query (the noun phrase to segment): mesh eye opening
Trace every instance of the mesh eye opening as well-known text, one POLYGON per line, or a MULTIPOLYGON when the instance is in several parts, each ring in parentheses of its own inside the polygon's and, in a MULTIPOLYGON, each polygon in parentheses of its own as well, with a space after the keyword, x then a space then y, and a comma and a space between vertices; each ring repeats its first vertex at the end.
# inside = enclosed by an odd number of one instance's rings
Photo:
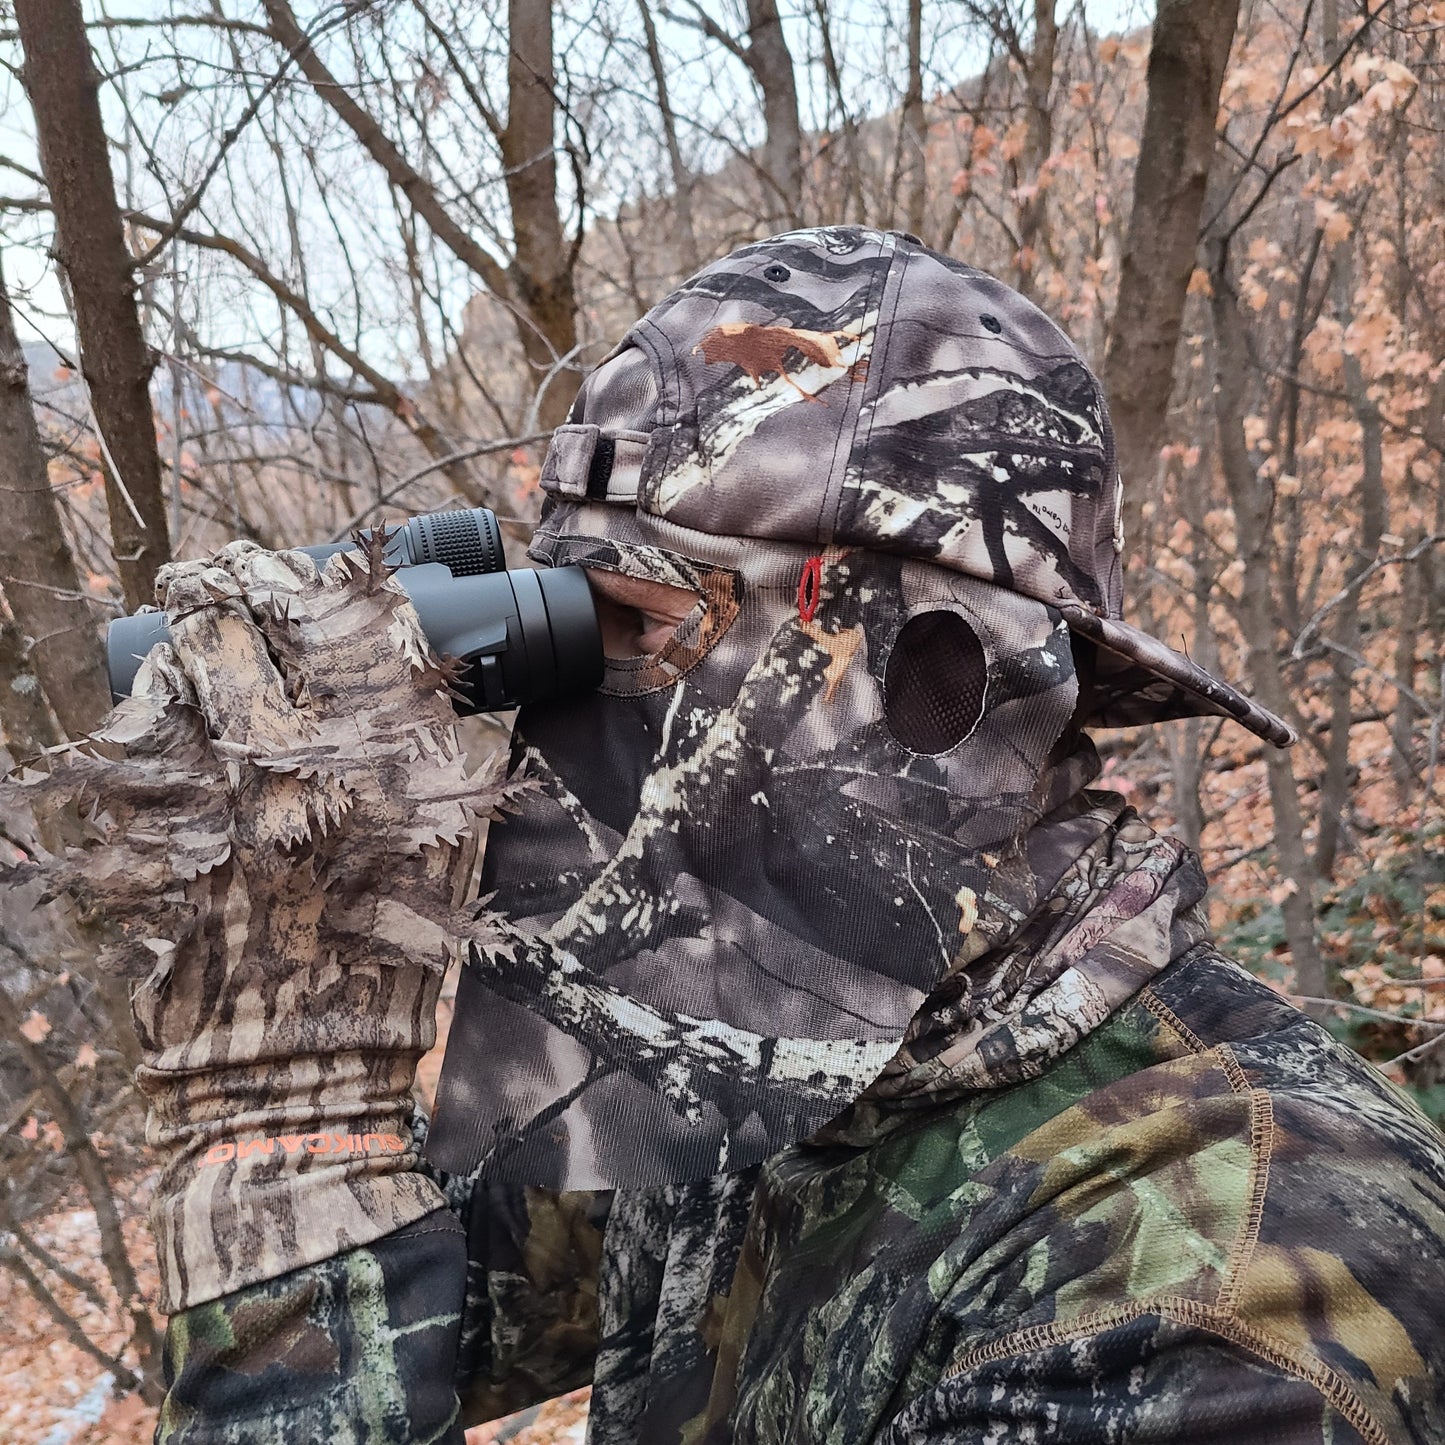
POLYGON ((884 674, 884 709, 886 725, 896 741, 910 752, 936 757, 954 749, 972 733, 983 713, 987 688, 988 660, 982 644, 970 624, 954 611, 934 610, 914 615, 900 630, 889 655, 884 674))

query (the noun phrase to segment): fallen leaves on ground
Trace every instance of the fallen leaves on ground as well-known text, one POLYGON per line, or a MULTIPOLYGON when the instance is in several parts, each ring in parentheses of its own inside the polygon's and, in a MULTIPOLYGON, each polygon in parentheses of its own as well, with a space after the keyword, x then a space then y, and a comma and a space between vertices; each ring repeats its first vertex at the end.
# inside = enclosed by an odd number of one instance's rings
POLYGON ((466 1445, 582 1445, 586 1427, 590 1390, 583 1389, 498 1421, 474 1427, 466 1432, 466 1445))
MULTIPOLYGON (((7 1445, 147 1445, 154 1432, 155 1412, 133 1393, 116 1398, 105 1384, 106 1370, 92 1357, 71 1343, 21 1280, 0 1267, 0 1440, 7 1445)), ((51 1215, 27 1223, 32 1239, 95 1289, 105 1304, 103 1309, 49 1271, 37 1268, 48 1288, 98 1347, 135 1369, 139 1361, 125 1351, 130 1331, 102 1263, 100 1238, 94 1214, 78 1193, 51 1215)), ((116 1181, 117 1201, 124 1214, 123 1228, 143 1297, 151 1302, 158 1296, 153 1244, 144 1211, 151 1179, 145 1176, 116 1181)))

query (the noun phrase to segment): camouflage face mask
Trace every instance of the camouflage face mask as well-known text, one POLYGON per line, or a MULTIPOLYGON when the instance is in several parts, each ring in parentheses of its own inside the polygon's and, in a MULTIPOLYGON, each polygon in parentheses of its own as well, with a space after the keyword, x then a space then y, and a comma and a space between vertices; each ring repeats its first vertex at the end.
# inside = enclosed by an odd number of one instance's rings
POLYGON ((515 759, 539 784, 520 814, 492 828, 483 885, 510 925, 509 947, 475 955, 463 973, 429 1153, 440 1166, 564 1188, 654 1185, 745 1167, 815 1132, 879 1075, 929 991, 979 952, 974 923, 990 874, 1036 822, 1080 785, 1078 768, 1062 768, 1082 712, 1072 636, 1096 646, 1090 707, 1115 719, 1222 710, 1284 741, 1285 725, 1118 619, 1117 479, 1106 409, 1098 385, 1065 337, 1040 312, 1001 284, 893 234, 838 228, 773 237, 708 267, 646 316, 586 383, 543 468, 549 503, 532 549, 540 564, 584 566, 694 590, 700 601, 656 655, 610 663, 600 695, 523 712, 515 759))

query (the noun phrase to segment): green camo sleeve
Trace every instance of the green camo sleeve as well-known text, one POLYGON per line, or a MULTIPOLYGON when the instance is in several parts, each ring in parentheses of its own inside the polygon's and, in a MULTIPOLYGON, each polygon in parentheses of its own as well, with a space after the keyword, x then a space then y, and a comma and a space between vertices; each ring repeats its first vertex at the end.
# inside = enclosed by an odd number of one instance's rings
POLYGON ((597 1353, 597 1267, 610 1195, 555 1193, 445 1179, 457 1213, 444 1208, 381 1240, 173 1315, 166 1339, 166 1393, 156 1445, 282 1445, 315 1438, 331 1445, 460 1445, 464 1425, 497 1418, 589 1382, 597 1353))
POLYGON ((166 1396, 157 1426, 156 1445, 293 1445, 299 1441, 324 1441, 331 1445, 461 1445, 463 1435, 454 1384, 466 1273, 465 1236, 455 1216, 444 1208, 375 1242, 178 1313, 171 1318, 165 1348, 166 1396))
POLYGON ((1146 1311, 1109 1327, 1085 1333, 1042 1331, 1038 1348, 1002 1358, 979 1358, 915 1400, 880 1438, 880 1445, 1065 1445, 1097 1445, 1122 1440, 1141 1445, 1395 1445, 1325 1370, 1316 1380, 1273 1361, 1246 1342, 1229 1340, 1183 1321, 1146 1311))

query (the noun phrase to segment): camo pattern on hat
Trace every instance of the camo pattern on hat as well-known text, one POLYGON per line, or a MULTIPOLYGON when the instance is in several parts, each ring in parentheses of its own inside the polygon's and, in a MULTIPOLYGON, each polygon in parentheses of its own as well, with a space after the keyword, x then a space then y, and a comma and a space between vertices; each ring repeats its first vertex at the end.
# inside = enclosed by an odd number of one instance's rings
POLYGON ((641 320, 587 384, 584 420, 558 432, 542 481, 554 493, 599 496, 636 505, 644 513, 711 534, 885 550, 931 561, 1058 607, 1070 628, 1100 648, 1091 721, 1118 726, 1195 715, 1229 716, 1278 747, 1296 740, 1290 725, 1122 618, 1122 491, 1103 389, 1069 340, 1045 314, 1005 284, 900 234, 836 227, 790 233, 742 248, 699 273, 641 320))
MULTIPOLYGON (((475 951, 463 974, 428 1153, 442 1168, 567 1189, 676 1183, 750 1165, 815 1132, 880 1074, 924 999, 1023 924, 1031 907, 1012 881, 1006 908, 989 891, 1002 865, 1022 857, 1029 833, 1089 781, 1098 762, 1079 725, 1071 616, 1117 624, 1120 573, 1112 440, 1099 387, 1057 327, 1002 285, 896 236, 841 228, 776 237, 708 267, 647 315, 586 383, 542 470, 549 501, 532 552, 544 565, 578 565, 695 591, 698 603, 656 654, 609 661, 601 694, 522 711, 514 759, 539 785, 519 814, 492 827, 482 885, 509 923, 506 947, 475 951)), ((1071 863, 1068 847, 1033 842, 1038 899, 1071 863)))

